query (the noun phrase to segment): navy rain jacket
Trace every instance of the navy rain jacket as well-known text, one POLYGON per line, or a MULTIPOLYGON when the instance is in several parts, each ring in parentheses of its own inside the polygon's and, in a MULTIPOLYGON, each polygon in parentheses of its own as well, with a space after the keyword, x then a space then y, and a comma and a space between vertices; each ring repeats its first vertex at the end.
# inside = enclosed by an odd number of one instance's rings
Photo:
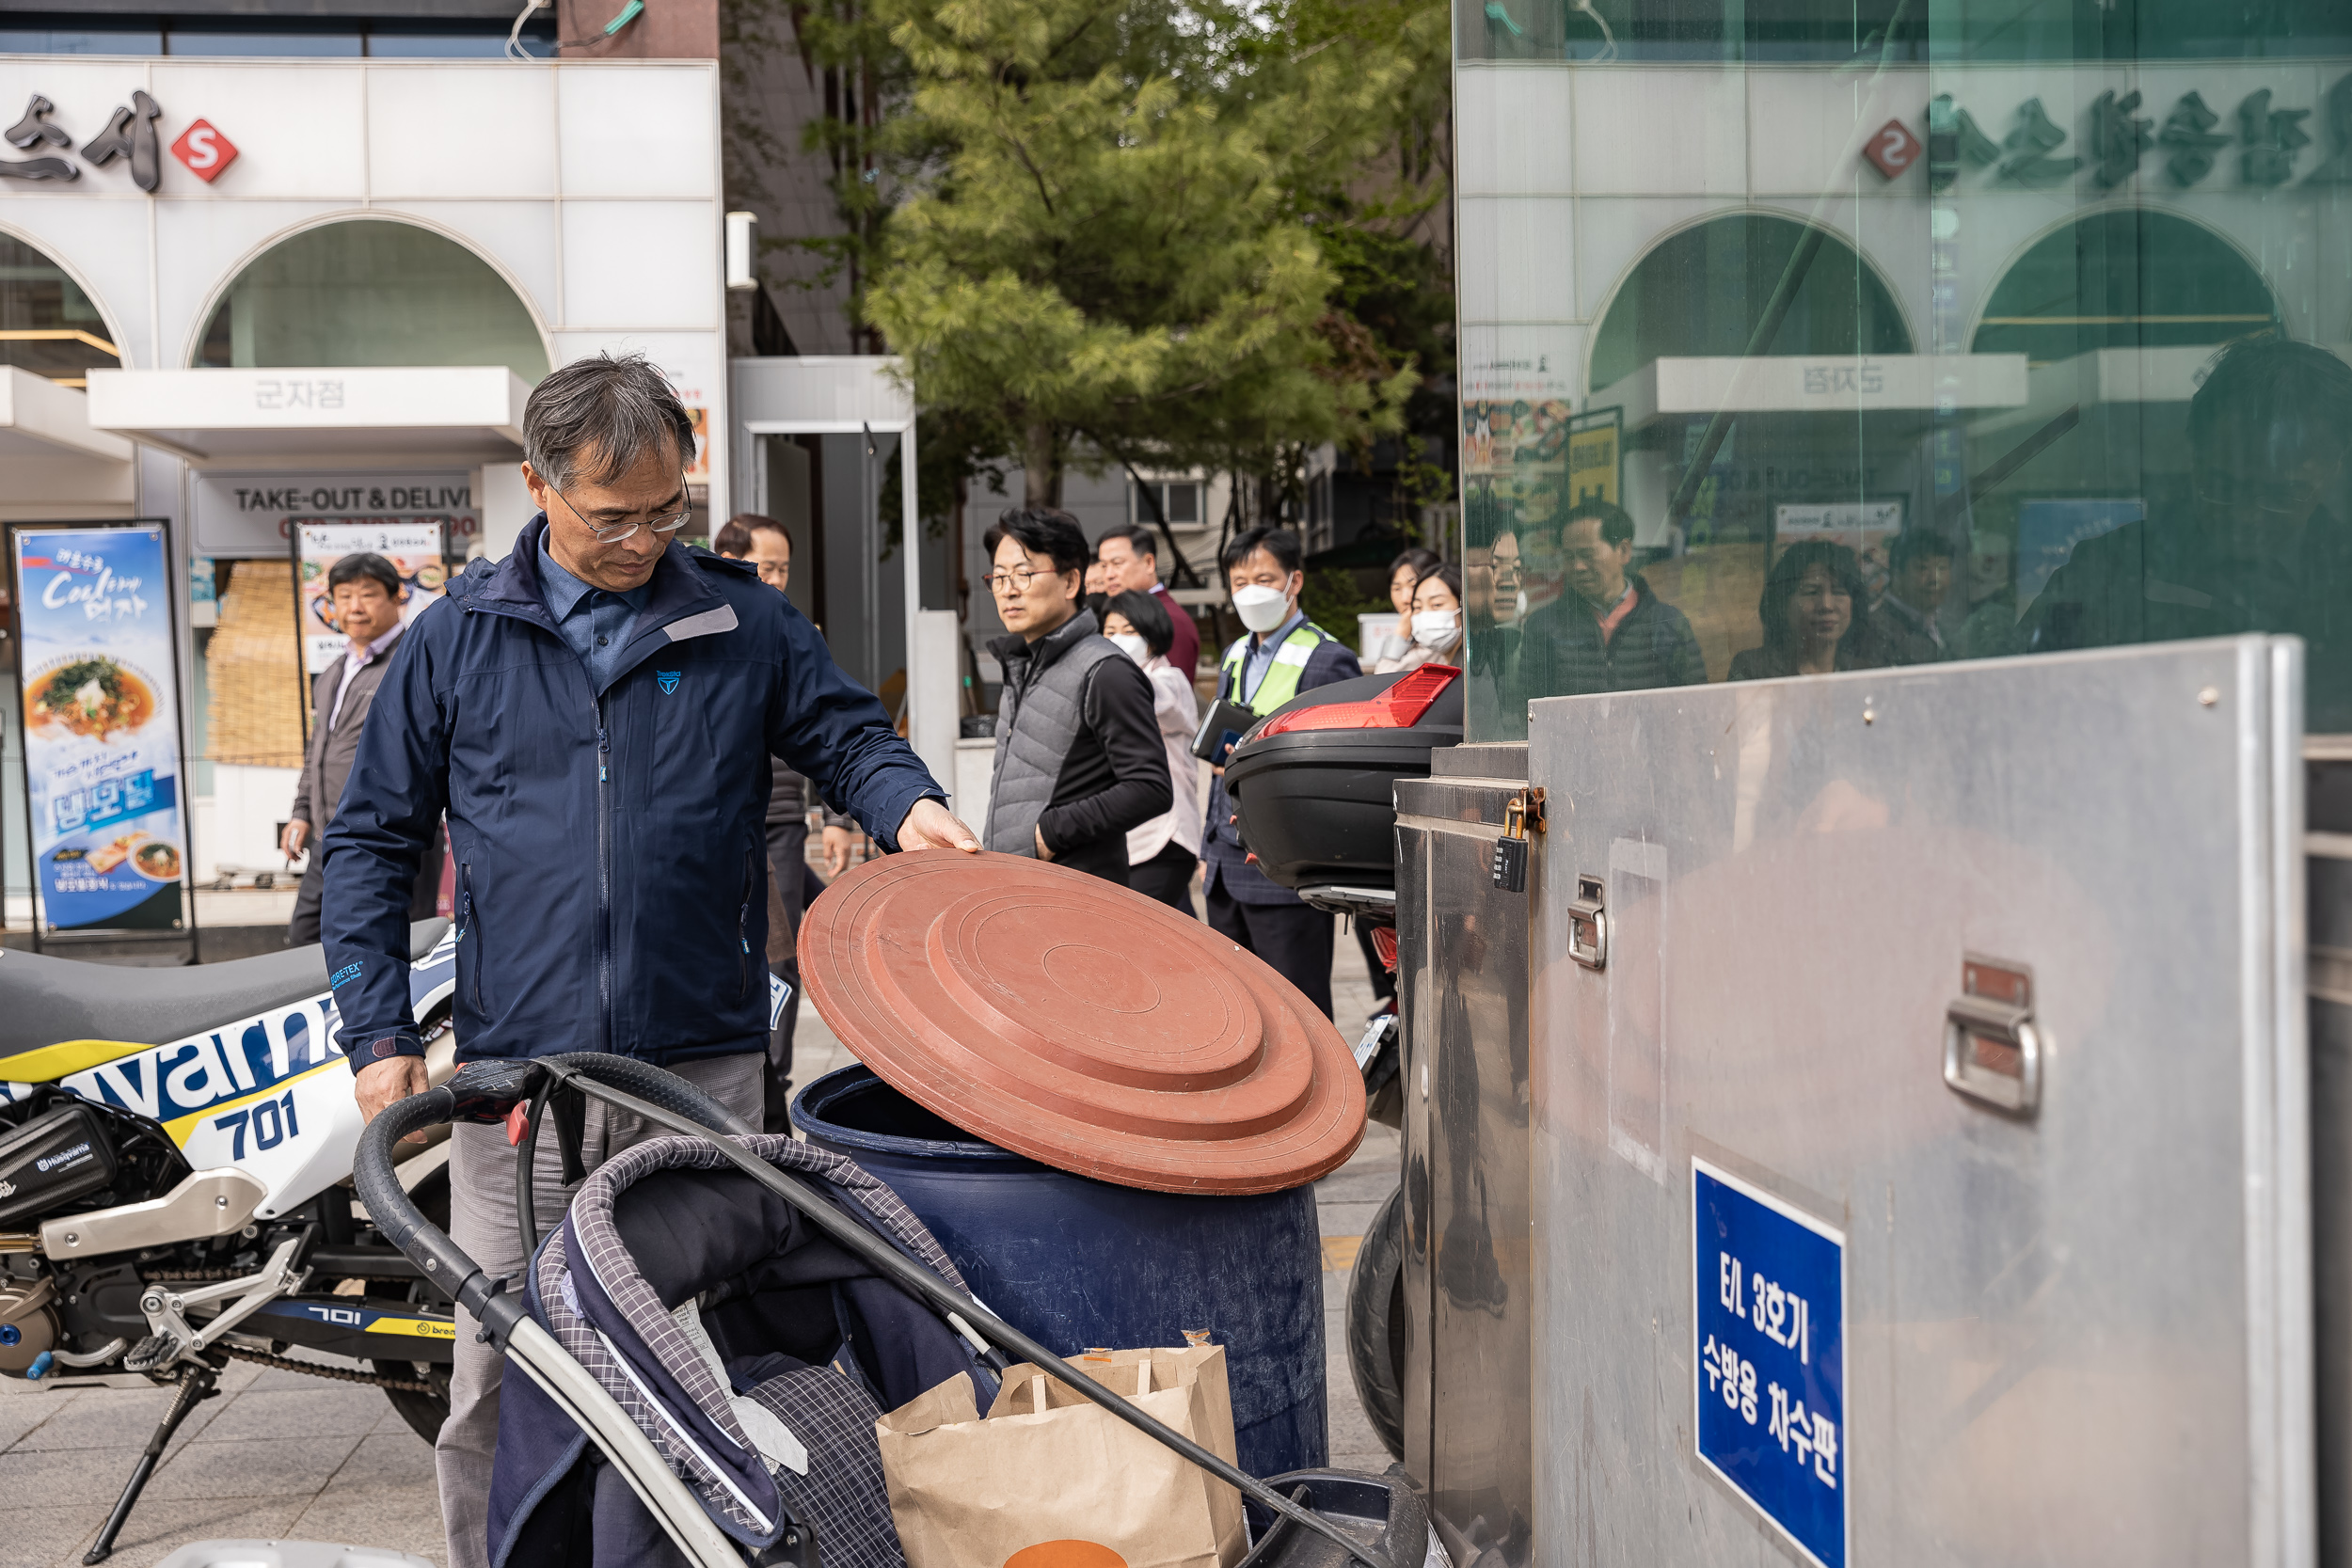
POLYGON ((918 799, 946 797, 872 695, 839 671, 816 629, 749 566, 673 543, 659 562, 612 683, 601 692, 559 632, 539 590, 541 515, 501 562, 476 562, 402 639, 376 696, 340 808, 325 837, 324 944, 353 1067, 419 1050, 407 983, 408 900, 421 852, 446 809, 457 882, 458 980, 454 1017, 461 1061, 594 1050, 665 1064, 767 1049, 769 1011, 765 831, 771 753, 782 757, 892 849, 897 827, 918 799))

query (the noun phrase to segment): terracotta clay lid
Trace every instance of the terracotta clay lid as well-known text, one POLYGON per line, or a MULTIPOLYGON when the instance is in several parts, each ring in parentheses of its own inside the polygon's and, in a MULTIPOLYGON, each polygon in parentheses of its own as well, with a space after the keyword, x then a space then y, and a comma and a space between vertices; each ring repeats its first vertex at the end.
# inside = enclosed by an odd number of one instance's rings
POLYGON ((1250 1194, 1295 1188, 1341 1165, 1360 1143, 1367 1113, 1360 1073, 1334 1024, 1263 961, 1206 927, 1135 892, 1050 863, 1003 854, 929 850, 882 857, 843 875, 805 913, 798 943, 803 979, 819 1014, 864 1064, 910 1099, 980 1138, 1063 1170, 1136 1188, 1178 1193, 1250 1194))

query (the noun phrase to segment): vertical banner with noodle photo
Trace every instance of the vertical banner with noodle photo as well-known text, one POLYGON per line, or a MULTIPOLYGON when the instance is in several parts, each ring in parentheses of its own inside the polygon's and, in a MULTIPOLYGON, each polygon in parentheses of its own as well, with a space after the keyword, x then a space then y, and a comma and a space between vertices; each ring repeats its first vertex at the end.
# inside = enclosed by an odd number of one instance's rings
POLYGON ((428 605, 442 596, 446 581, 443 555, 443 528, 438 520, 389 517, 360 521, 294 519, 294 539, 297 559, 298 613, 307 675, 314 675, 345 655, 346 641, 327 579, 334 564, 344 557, 364 552, 385 557, 400 578, 402 626, 410 626, 428 605))
POLYGON ((183 928, 187 840, 181 783, 174 588, 166 524, 144 521, 121 524, 18 524, 8 531, 18 645, 18 670, 37 927, 47 931, 183 928))

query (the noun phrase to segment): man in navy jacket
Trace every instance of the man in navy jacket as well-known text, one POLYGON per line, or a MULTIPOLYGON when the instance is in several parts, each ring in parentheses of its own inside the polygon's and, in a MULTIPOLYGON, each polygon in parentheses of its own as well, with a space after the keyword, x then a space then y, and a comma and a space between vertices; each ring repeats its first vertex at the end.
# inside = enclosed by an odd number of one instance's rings
MULTIPOLYGON (((407 983, 407 907, 419 858, 446 812, 457 878, 459 1059, 515 1058, 585 1050, 626 1054, 679 1071, 758 1126, 770 1020, 764 820, 772 755, 781 756, 889 848, 978 847, 876 699, 839 672, 816 630, 747 566, 670 542, 689 514, 683 471, 692 453, 691 422, 658 370, 636 356, 584 359, 551 372, 525 410, 525 479, 541 511, 501 562, 476 562, 404 637, 383 681, 338 812, 324 842, 326 956, 364 1115, 427 1086, 407 983)), ((462 1323, 437 1462, 452 1565, 486 1562, 486 1487, 496 1439, 500 1357, 462 1323)), ((500 1127, 457 1127, 451 1162, 452 1234, 494 1278, 524 1265, 514 1216, 515 1157, 500 1127)), ((585 1152, 592 1165, 653 1131, 592 1106, 585 1152)), ((552 1158, 534 1172, 540 1215, 560 1214, 566 1197, 552 1158)))

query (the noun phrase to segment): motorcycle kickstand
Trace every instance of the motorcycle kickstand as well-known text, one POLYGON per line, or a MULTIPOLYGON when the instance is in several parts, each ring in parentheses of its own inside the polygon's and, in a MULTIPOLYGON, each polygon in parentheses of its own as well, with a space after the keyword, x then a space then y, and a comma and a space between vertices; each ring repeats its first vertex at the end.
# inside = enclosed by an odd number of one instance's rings
POLYGON ((112 1554, 116 1539, 179 1427, 199 1403, 215 1394, 219 1370, 208 1364, 199 1364, 182 1373, 173 1402, 149 1441, 127 1483, 92 1547, 81 1560, 86 1565, 102 1563, 112 1554))

